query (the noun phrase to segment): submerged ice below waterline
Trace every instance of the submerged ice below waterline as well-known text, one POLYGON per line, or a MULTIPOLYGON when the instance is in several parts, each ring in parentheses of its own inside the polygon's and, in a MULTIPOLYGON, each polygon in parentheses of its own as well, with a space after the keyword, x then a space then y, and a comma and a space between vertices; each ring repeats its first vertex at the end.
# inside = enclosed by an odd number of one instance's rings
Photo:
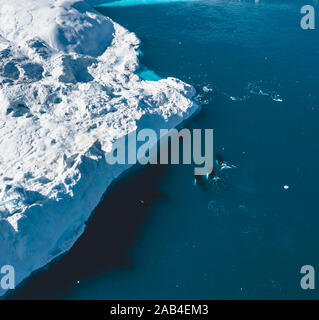
MULTIPOLYGON (((125 7, 129 6, 146 5, 162 4, 177 3, 182 2, 186 2, 201 1, 199 0, 119 0, 117 1, 110 1, 105 3, 101 3, 97 2, 96 7, 125 7)), ((95 2, 94 0, 92 1, 95 2)))

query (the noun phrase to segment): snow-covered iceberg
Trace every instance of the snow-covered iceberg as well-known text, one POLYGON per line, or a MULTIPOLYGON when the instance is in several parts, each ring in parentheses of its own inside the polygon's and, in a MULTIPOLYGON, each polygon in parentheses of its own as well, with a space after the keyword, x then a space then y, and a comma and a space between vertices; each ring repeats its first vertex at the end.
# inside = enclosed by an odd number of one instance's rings
MULTIPOLYGON (((86 222, 108 187, 128 166, 107 165, 104 154, 110 152, 115 141, 136 130, 146 127, 156 130, 175 127, 199 108, 192 100, 194 89, 181 81, 171 78, 158 81, 143 81, 137 74, 139 41, 135 35, 111 20, 95 11, 91 6, 95 1, 89 0, 90 4, 81 0, 0 0, 0 243, 0 266, 9 264, 15 267, 17 285, 34 271, 42 267, 69 249, 84 231, 86 222)), ((0 295, 6 293, 0 287, 0 295)))

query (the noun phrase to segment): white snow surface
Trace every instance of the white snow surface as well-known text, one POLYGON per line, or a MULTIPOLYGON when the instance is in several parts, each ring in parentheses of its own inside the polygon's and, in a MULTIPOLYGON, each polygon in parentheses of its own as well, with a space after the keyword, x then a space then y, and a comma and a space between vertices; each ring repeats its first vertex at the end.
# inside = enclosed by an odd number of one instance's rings
MULTIPOLYGON (((133 131, 143 128, 159 129, 176 127, 195 112, 199 107, 190 99, 195 95, 194 88, 174 78, 163 79, 156 82, 144 81, 137 76, 139 41, 135 35, 110 19, 100 14, 83 0, 0 0, 0 243, 0 267, 8 264, 15 267, 17 285, 34 271, 44 266, 61 254, 69 250, 85 229, 85 223, 101 199, 108 185, 130 166, 108 165, 105 160, 105 153, 110 152, 115 141, 133 131)), ((0 288, 0 295, 5 294, 4 290, 0 288)), ((111 215, 117 212, 106 212, 111 215)))

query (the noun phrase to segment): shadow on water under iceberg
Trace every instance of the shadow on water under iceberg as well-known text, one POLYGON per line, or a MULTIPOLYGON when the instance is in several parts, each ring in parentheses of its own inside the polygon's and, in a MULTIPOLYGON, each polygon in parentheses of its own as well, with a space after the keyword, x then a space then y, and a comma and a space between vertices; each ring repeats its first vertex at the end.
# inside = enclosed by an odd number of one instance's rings
POLYGON ((167 167, 162 165, 130 170, 124 174, 125 178, 120 179, 112 184, 101 202, 95 210, 90 220, 87 224, 87 229, 69 252, 55 261, 47 267, 37 272, 19 286, 7 299, 11 300, 20 299, 59 299, 79 281, 95 277, 113 269, 126 267, 130 267, 130 252, 146 219, 151 207, 155 201, 165 197, 156 184, 165 174, 167 167))

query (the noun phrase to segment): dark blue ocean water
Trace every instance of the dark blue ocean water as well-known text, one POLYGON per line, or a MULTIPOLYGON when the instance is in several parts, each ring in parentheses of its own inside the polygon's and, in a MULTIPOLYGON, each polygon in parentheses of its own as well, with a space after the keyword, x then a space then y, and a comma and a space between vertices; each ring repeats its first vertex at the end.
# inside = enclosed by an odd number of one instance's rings
POLYGON ((91 246, 89 250, 98 252, 98 257, 86 256, 81 249, 76 249, 82 258, 69 263, 69 274, 76 273, 80 282, 68 287, 59 297, 70 299, 179 299, 315 298, 319 296, 318 291, 306 292, 300 289, 300 267, 311 263, 319 272, 319 212, 318 208, 319 168, 319 146, 318 133, 319 111, 319 34, 317 30, 305 31, 300 28, 300 11, 303 1, 234 1, 212 0, 99 8, 99 11, 136 33, 142 41, 142 64, 161 77, 175 76, 195 86, 202 112, 186 124, 190 128, 214 128, 214 152, 220 155, 231 168, 216 172, 222 179, 218 184, 206 180, 204 188, 194 184, 193 168, 189 166, 152 167, 150 173, 139 175, 132 185, 122 186, 118 194, 108 200, 112 205, 101 204, 100 213, 87 232, 100 235, 89 243, 80 240, 81 248, 91 246), (119 228, 107 238, 109 220, 118 216, 119 220, 113 229, 119 228), (94 264, 98 272, 77 273, 78 269, 92 268, 94 264), (123 207, 121 196, 127 198, 127 206, 123 207), (126 225, 135 225, 132 235, 126 225), (123 242, 123 252, 116 249, 123 242), (105 261, 116 261, 106 267, 105 261), (128 213, 123 216, 124 208, 128 213))

